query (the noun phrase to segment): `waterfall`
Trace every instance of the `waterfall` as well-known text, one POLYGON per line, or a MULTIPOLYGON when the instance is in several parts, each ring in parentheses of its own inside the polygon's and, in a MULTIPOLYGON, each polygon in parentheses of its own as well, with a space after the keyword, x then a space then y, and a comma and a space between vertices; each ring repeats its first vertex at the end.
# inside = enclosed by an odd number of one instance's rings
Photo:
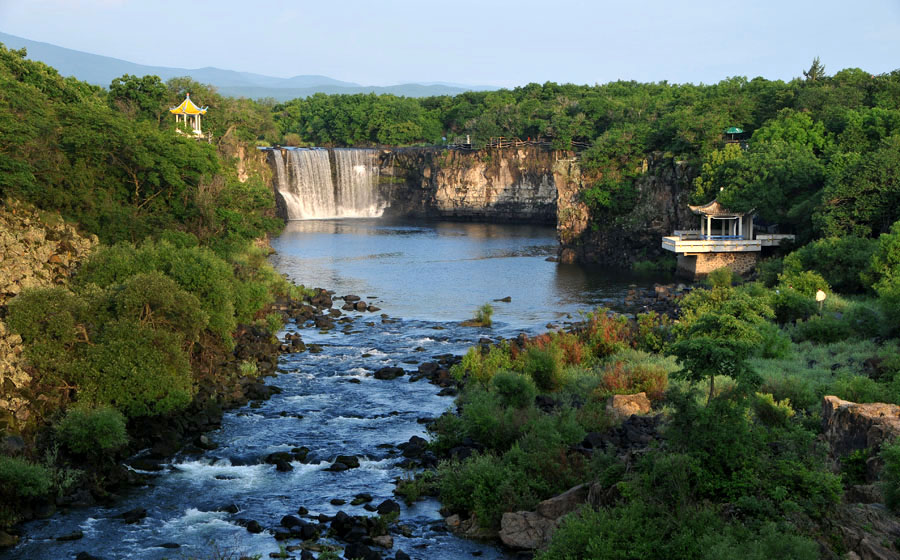
POLYGON ((285 202, 288 219, 311 219, 359 217, 380 217, 386 204, 377 193, 379 170, 376 149, 336 149, 331 151, 322 149, 288 149, 274 155, 277 188, 285 202))

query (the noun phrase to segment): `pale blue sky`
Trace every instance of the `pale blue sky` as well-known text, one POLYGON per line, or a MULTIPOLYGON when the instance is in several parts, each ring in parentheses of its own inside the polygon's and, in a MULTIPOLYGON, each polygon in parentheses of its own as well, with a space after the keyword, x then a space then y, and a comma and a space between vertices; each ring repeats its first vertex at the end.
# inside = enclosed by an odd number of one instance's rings
POLYGON ((301 74, 321 74, 366 85, 438 81, 505 86, 548 81, 594 84, 620 79, 706 83, 737 75, 787 80, 799 75, 819 55, 829 74, 850 66, 878 74, 900 68, 900 0, 772 0, 715 1, 639 0, 603 1, 543 0, 494 1, 490 0, 415 1, 300 0, 259 2, 226 0, 178 2, 163 0, 0 0, 0 31, 35 40, 150 65, 196 68, 208 66, 286 77, 301 74))

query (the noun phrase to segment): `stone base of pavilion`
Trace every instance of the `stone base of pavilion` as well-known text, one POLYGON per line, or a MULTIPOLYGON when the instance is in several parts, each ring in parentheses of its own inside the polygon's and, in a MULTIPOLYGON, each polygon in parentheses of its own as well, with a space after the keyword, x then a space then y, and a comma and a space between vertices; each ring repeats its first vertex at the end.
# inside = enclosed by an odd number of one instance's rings
POLYGON ((677 276, 691 280, 703 279, 711 272, 719 268, 728 267, 737 274, 745 275, 753 271, 758 261, 760 252, 711 252, 695 254, 677 254, 677 276))

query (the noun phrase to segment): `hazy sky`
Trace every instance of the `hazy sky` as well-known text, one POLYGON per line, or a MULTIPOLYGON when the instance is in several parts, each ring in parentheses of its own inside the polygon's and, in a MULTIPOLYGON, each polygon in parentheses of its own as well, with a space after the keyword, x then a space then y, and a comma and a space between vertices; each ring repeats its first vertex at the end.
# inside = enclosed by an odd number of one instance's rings
POLYGON ((548 81, 594 84, 617 80, 713 83, 731 75, 788 79, 799 76, 818 55, 829 73, 852 66, 877 74, 900 68, 900 0, 624 0, 610 1, 538 0, 367 1, 347 0, 236 1, 100 0, 0 0, 0 31, 61 46, 150 65, 193 68, 208 66, 286 77, 301 74, 321 74, 366 85, 438 81, 505 86, 548 81))

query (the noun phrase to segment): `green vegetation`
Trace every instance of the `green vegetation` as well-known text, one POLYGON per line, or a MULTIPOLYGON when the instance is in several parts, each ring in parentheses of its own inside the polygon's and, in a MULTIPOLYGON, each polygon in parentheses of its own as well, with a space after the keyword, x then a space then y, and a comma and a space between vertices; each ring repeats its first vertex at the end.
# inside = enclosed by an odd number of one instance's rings
MULTIPOLYGON (((677 322, 653 312, 629 320, 600 310, 584 315, 584 322, 570 332, 551 332, 526 341, 472 349, 452 371, 461 384, 458 414, 447 413, 431 426, 433 452, 443 456, 467 442, 477 443, 466 459, 448 458, 437 467, 433 483, 444 505, 456 513, 474 516, 483 527, 497 527, 504 512, 533 509, 537 503, 581 483, 595 483, 600 501, 569 515, 539 558, 687 558, 752 557, 816 558, 832 514, 841 501, 845 485, 871 482, 867 460, 877 454, 883 464, 881 487, 888 507, 898 510, 900 446, 891 444, 857 450, 840 460, 841 474, 829 471, 824 444, 819 438, 822 397, 829 395, 856 402, 900 403, 900 347, 897 326, 894 281, 899 275, 900 222, 877 240, 849 236, 819 239, 765 265, 757 281, 743 283, 725 268, 710 275, 705 288, 696 288, 679 299, 677 322), (586 433, 609 433, 619 421, 605 409, 609 395, 644 392, 662 416, 657 438, 636 457, 615 448, 588 454, 575 452, 586 433), (819 289, 826 293, 825 302, 815 302, 819 289)), ((832 544, 838 551, 843 546, 838 536, 832 544)))
POLYGON ((91 409, 80 407, 75 407, 68 410, 56 428, 58 438, 61 443, 74 453, 85 455, 98 455, 121 448, 128 442, 124 416, 114 408, 106 407, 91 409))
MULTIPOLYGON (((270 106, 244 99, 223 98, 210 88, 183 78, 163 83, 155 76, 123 76, 113 81, 108 91, 59 75, 54 69, 0 46, 0 191, 10 200, 57 220, 74 221, 85 235, 96 235, 102 243, 65 284, 48 288, 27 288, 9 301, 3 319, 11 336, 22 336, 23 364, 33 382, 16 395, 28 401, 28 419, 4 417, 5 431, 22 435, 27 445, 20 457, 0 457, 0 528, 15 522, 35 504, 52 499, 79 480, 94 491, 105 492, 106 478, 115 479, 116 461, 144 424, 173 422, 198 396, 224 404, 242 376, 257 376, 256 362, 237 363, 232 354, 240 325, 252 324, 276 334, 283 319, 266 308, 277 296, 300 298, 312 295, 306 288, 291 285, 268 264, 262 241, 283 226, 274 213, 267 165, 254 146, 278 139, 270 106), (178 104, 187 92, 210 110, 202 122, 210 138, 197 139, 176 130, 167 108, 178 104)), ((70 250, 62 239, 57 250, 63 255, 70 250)))

